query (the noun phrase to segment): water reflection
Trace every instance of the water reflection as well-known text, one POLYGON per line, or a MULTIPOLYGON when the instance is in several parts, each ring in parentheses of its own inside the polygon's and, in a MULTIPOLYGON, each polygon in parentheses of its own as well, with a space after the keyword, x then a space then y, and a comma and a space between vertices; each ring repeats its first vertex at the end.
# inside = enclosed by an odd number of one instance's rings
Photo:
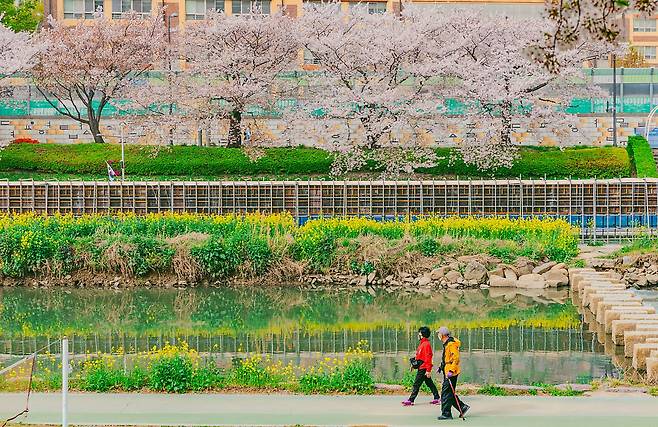
POLYGON ((46 345, 52 344, 51 352, 58 353, 58 337, 67 333, 73 354, 116 352, 120 347, 129 353, 182 341, 225 366, 234 357, 257 353, 302 365, 310 364, 321 358, 338 356, 365 339, 375 354, 374 369, 378 379, 400 379, 407 370, 407 358, 417 345, 416 330, 419 325, 450 325, 463 342, 464 381, 514 383, 585 381, 613 374, 613 365, 595 331, 585 329, 575 308, 569 302, 568 290, 481 290, 441 292, 427 297, 415 295, 371 295, 364 293, 332 293, 293 289, 254 289, 235 289, 135 290, 131 291, 83 290, 5 289, 0 292, 0 353, 7 355, 27 354, 46 345))

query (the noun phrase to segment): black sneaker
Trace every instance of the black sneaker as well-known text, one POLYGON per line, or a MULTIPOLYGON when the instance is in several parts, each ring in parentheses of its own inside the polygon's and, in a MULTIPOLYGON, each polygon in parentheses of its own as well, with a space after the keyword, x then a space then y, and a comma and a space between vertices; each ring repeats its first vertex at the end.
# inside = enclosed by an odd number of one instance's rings
POLYGON ((451 416, 446 416, 442 415, 438 417, 437 416, 437 420, 450 420, 454 418, 451 416))
POLYGON ((466 415, 466 414, 470 408, 470 406, 466 404, 465 404, 460 408, 462 409, 462 413, 461 415, 462 417, 466 415))

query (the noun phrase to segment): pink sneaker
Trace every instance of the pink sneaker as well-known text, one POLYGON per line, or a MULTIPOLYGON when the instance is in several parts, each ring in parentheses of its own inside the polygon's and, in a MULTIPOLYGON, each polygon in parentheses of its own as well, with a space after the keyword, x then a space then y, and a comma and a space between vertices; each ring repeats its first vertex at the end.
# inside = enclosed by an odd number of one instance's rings
POLYGON ((442 402, 438 399, 436 400, 434 400, 430 401, 430 404, 433 405, 438 405, 442 402))
POLYGON ((402 402, 402 405, 405 406, 413 406, 414 404, 415 403, 409 400, 406 400, 402 402))

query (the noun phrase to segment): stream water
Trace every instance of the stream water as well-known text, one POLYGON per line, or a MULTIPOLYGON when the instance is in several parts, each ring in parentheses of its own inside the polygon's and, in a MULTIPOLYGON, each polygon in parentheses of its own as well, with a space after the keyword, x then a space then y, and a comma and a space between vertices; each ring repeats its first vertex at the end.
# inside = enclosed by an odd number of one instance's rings
MULTIPOLYGON (((236 356, 241 357, 251 354, 267 354, 272 358, 307 366, 321 358, 338 356, 361 341, 367 341, 374 354, 374 371, 377 380, 400 379, 408 370, 408 359, 417 345, 416 330, 420 325, 449 326, 462 341, 463 381, 478 383, 542 383, 587 382, 600 377, 618 375, 615 366, 594 332, 589 331, 570 301, 568 289, 535 291, 505 290, 446 291, 428 296, 355 293, 336 293, 282 288, 151 290, 75 290, 6 288, 0 291, 0 366, 6 365, 17 357, 50 345, 50 351, 57 354, 59 337, 67 334, 73 354, 117 352, 120 347, 129 353, 182 341, 225 366, 236 356)), ((439 355, 440 343, 434 338, 435 354, 439 355)))

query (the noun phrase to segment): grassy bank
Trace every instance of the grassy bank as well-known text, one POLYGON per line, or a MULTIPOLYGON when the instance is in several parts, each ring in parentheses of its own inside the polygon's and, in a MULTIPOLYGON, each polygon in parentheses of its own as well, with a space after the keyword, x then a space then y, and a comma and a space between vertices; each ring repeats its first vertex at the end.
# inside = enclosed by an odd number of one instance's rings
POLYGON ((153 275, 169 274, 190 282, 205 280, 221 281, 236 278, 283 282, 304 273, 334 271, 368 274, 376 271, 383 276, 407 268, 413 271, 426 263, 431 269, 441 256, 486 253, 510 262, 521 256, 537 260, 548 258, 557 261, 567 261, 577 254, 577 240, 572 227, 562 220, 521 220, 486 218, 425 218, 417 221, 383 222, 360 218, 345 219, 337 218, 311 221, 300 227, 296 226, 289 215, 214 216, 187 214, 161 214, 142 217, 131 215, 109 216, 43 216, 24 214, 0 217, 0 274, 5 277, 20 278, 31 276, 61 276, 81 271, 92 274, 107 273, 124 277, 146 277, 153 275))
MULTIPOLYGON (((265 155, 253 162, 240 149, 181 146, 157 149, 141 146, 126 146, 127 173, 130 179, 245 179, 264 178, 275 179, 298 178, 330 178, 332 155, 325 151, 309 148, 273 148, 264 150, 265 155)), ((569 148, 562 150, 555 148, 522 147, 519 158, 511 169, 503 168, 493 171, 482 172, 471 166, 466 166, 453 150, 445 148, 437 149, 439 160, 434 168, 418 169, 417 173, 429 177, 482 177, 515 178, 520 176, 528 178, 588 178, 592 177, 611 178, 632 176, 628 153, 622 148, 605 147, 597 148, 569 148)), ((119 146, 114 144, 13 144, 0 153, 0 178, 12 179, 34 177, 43 179, 50 178, 67 178, 106 179, 106 160, 118 161, 121 157, 119 146)), ((375 164, 347 176, 347 178, 371 174, 376 178, 380 170, 375 164)))
POLYGON ((632 169, 635 175, 640 178, 653 177, 658 177, 658 173, 655 160, 650 146, 646 139, 641 136, 630 136, 628 139, 627 149, 632 169))

